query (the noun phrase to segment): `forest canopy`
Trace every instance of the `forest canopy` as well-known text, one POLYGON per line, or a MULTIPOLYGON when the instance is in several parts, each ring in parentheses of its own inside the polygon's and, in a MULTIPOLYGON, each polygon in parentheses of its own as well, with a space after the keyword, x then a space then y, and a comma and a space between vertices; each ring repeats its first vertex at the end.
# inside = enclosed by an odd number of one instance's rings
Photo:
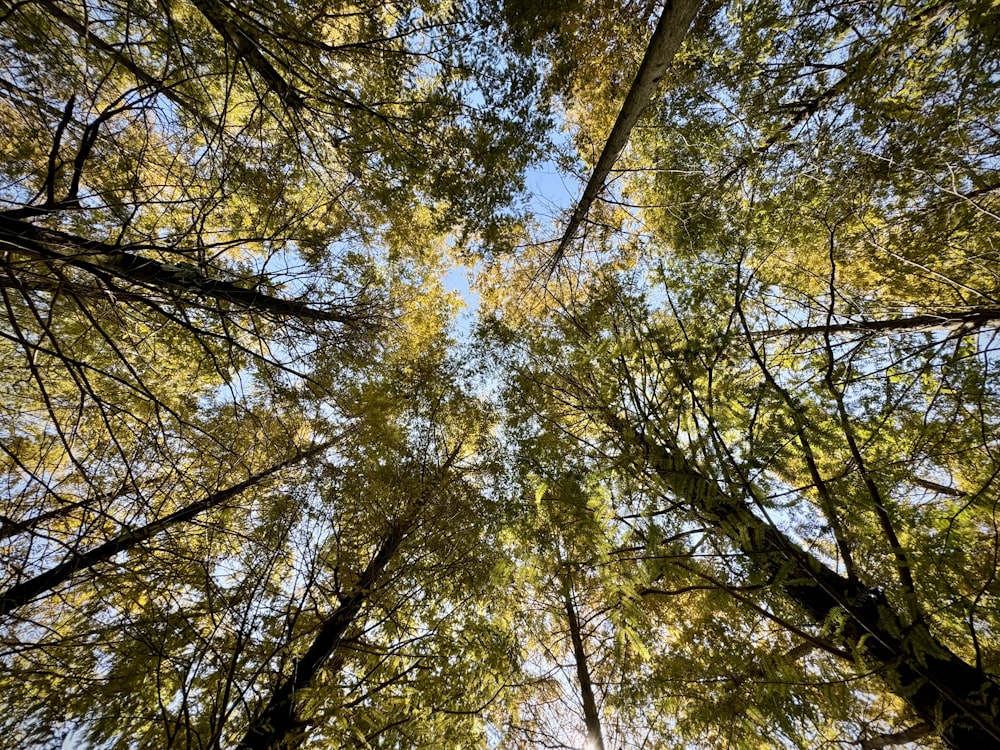
POLYGON ((401 748, 756 749, 1000 748, 1000 10, 993 0, 926 1, 668 0, 399 0, 0 0, 0 748, 264 750, 401 748))

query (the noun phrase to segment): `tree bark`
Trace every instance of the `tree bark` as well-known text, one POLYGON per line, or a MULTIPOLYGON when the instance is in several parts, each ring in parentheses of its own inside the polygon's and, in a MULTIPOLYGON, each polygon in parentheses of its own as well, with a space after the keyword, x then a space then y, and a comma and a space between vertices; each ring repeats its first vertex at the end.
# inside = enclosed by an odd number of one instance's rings
POLYGON ((568 573, 562 577, 562 594, 571 638, 578 681, 580 686, 587 736, 586 750, 605 750, 600 719, 598 712, 579 620, 572 594, 570 575, 568 573))
POLYGON ((860 750, 880 750, 884 748, 914 742, 932 733, 933 729, 928 723, 920 723, 902 731, 889 734, 878 735, 865 739, 859 740, 860 750))
POLYGON ((631 133, 641 115, 648 107, 661 81, 693 22, 703 0, 668 0, 648 45, 643 59, 584 191, 572 214, 552 261, 552 269, 557 266, 604 185, 611 170, 627 144, 631 133))
POLYGON ((198 267, 191 265, 178 266, 158 261, 108 244, 37 226, 29 222, 0 213, 0 248, 46 262, 59 262, 89 273, 102 280, 117 279, 141 286, 212 299, 245 309, 305 320, 333 322, 349 325, 361 325, 369 322, 370 316, 364 309, 318 309, 301 302, 274 297, 232 282, 206 277, 198 267))
POLYGON ((836 620, 843 623, 835 635, 846 650, 853 654, 859 670, 879 672, 891 691, 905 701, 922 720, 932 725, 952 750, 1000 750, 1000 688, 994 676, 968 664, 935 638, 925 624, 910 622, 897 611, 882 591, 844 578, 790 540, 774 526, 756 515, 745 499, 725 492, 717 483, 701 474, 677 449, 638 436, 637 440, 647 466, 671 494, 684 501, 700 519, 726 536, 779 586, 818 626, 836 620))
POLYGON ((307 450, 252 476, 237 484, 206 496, 202 499, 162 518, 136 529, 127 530, 92 550, 81 554, 73 554, 63 562, 48 570, 10 588, 0 594, 0 616, 6 615, 80 573, 91 569, 117 554, 132 549, 168 528, 190 520, 248 489, 257 485, 282 470, 296 464, 325 450, 331 443, 324 443, 307 450))
POLYGON ((237 750, 292 750, 304 742, 306 721, 300 712, 297 693, 310 686, 319 671, 336 651, 345 635, 376 588, 389 563, 397 552, 405 535, 404 524, 398 523, 392 526, 384 538, 378 551, 361 574, 348 596, 342 599, 339 607, 325 620, 307 652, 296 664, 294 672, 279 685, 264 708, 251 723, 244 737, 237 746, 237 750))
POLYGON ((235 10, 222 0, 192 0, 193 4, 246 65, 255 71, 286 106, 295 109, 303 107, 305 101, 303 95, 280 74, 270 62, 256 39, 242 26, 235 10))
POLYGON ((983 308, 964 312, 948 311, 921 314, 898 318, 866 320, 856 322, 782 328, 750 333, 753 336, 761 338, 794 337, 821 334, 851 333, 888 335, 921 332, 950 332, 954 334, 970 333, 983 328, 993 328, 1000 327, 1000 308, 983 308))

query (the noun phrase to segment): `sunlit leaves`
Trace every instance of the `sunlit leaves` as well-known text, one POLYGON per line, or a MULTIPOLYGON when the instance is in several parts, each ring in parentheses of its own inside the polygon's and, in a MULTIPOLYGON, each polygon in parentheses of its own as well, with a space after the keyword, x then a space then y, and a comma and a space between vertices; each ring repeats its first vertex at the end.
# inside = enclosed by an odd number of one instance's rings
MULTIPOLYGON (((990 3, 706 4, 565 259, 553 268, 549 238, 561 235, 523 199, 523 168, 540 155, 583 177, 601 150, 660 9, 654 3, 394 3, 64 2, 4 4, 0 106, 0 191, 4 202, 0 294, 6 323, 0 344, 3 591, 59 571, 45 588, 6 600, 0 683, 12 706, 2 718, 5 744, 217 748, 249 742, 276 717, 291 718, 274 743, 307 747, 530 747, 580 744, 597 726, 612 747, 820 747, 919 738, 934 725, 954 747, 997 665, 997 451, 996 10, 990 3), (466 300, 448 286, 461 262, 477 277, 466 300), (552 115, 567 132, 549 142, 552 115)), ((986 705, 976 726, 996 724, 986 705)))

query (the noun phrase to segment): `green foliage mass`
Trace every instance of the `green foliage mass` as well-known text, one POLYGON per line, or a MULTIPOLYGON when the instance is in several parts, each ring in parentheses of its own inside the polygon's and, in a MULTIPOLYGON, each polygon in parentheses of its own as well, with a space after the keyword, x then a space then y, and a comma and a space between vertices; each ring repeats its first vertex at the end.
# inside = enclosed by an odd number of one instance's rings
POLYGON ((567 186, 585 183, 629 91, 664 8, 652 2, 403 1, 0 0, 0 695, 0 747, 187 748, 650 748, 1000 748, 1000 532, 997 525, 1000 430, 997 330, 1000 325, 999 13, 995 2, 706 2, 594 204, 576 214, 582 230, 554 254, 574 209, 524 188, 553 167, 567 186))

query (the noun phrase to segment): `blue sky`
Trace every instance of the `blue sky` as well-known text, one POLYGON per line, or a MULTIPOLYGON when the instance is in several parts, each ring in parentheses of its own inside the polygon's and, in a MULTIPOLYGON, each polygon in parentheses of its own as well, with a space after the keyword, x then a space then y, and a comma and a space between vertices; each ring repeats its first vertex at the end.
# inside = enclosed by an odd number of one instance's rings
MULTIPOLYGON (((526 169, 525 183, 529 206, 540 226, 552 225, 552 239, 556 239, 563 228, 565 217, 582 192, 582 184, 577 178, 560 170, 554 160, 546 160, 526 169)), ((461 295, 467 306, 459 316, 457 325, 460 332, 467 333, 475 317, 478 304, 478 295, 470 289, 469 282, 473 269, 457 265, 445 276, 444 283, 446 288, 461 295)))

